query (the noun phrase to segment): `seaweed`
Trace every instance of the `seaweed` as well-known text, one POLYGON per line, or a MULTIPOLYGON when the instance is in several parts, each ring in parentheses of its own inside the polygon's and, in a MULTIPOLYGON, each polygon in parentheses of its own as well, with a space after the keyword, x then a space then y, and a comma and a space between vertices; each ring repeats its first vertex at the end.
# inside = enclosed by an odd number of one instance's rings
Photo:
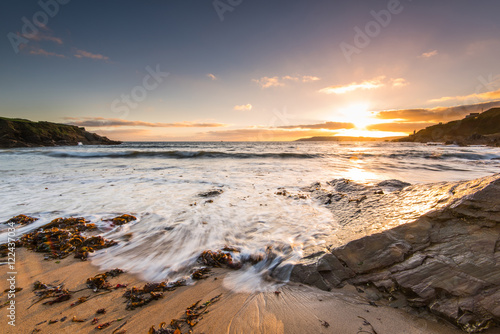
POLYGON ((186 280, 179 280, 171 283, 165 281, 157 283, 146 283, 142 289, 137 288, 135 286, 131 288, 126 290, 123 296, 126 300, 127 305, 126 306, 126 310, 132 310, 138 307, 141 307, 150 303, 151 301, 159 299, 163 297, 163 292, 168 291, 174 291, 177 287, 186 285, 186 280))
POLYGON ((111 219, 103 220, 104 221, 110 221, 115 225, 123 225, 129 223, 129 222, 137 220, 138 219, 134 216, 126 214, 124 214, 122 215, 111 219))
POLYGON ((63 288, 63 285, 55 286, 48 285, 43 283, 39 281, 36 281, 33 286, 35 294, 39 298, 33 305, 45 299, 49 298, 53 298, 55 299, 42 303, 45 305, 52 305, 55 303, 59 303, 70 299, 71 297, 70 292, 66 289, 63 288))
POLYGON ((116 277, 125 272, 121 269, 116 268, 110 271, 108 271, 104 273, 95 275, 94 277, 88 278, 87 277, 86 283, 87 287, 91 289, 95 292, 99 291, 100 290, 111 290, 112 287, 110 283, 108 283, 107 278, 110 277, 116 277))
POLYGON ((82 297, 79 297, 77 301, 71 304, 70 303, 70 307, 72 307, 83 303, 87 301, 88 301, 88 300, 90 296, 86 296, 82 297))
POLYGON ((230 253, 225 253, 220 250, 216 252, 208 250, 203 251, 199 258, 199 259, 203 264, 214 267, 221 267, 225 265, 233 269, 237 269, 241 268, 241 264, 238 262, 234 262, 230 253))
POLYGON ((0 244, 0 257, 7 257, 9 252, 11 253, 16 249, 14 248, 22 247, 22 242, 19 240, 14 241, 15 247, 12 247, 12 243, 10 243, 10 247, 8 243, 0 244))
POLYGON ((175 330, 167 328, 167 324, 164 322, 163 322, 159 325, 159 329, 157 330, 156 330, 154 325, 149 329, 148 334, 181 334, 180 330, 177 329, 175 330))
POLYGON ((207 301, 200 305, 201 299, 185 309, 185 313, 183 317, 179 319, 172 319, 169 326, 164 322, 161 323, 157 331, 153 325, 149 330, 148 334, 181 334, 182 327, 187 327, 187 331, 191 332, 194 326, 196 326, 201 319, 204 314, 208 313, 208 307, 219 300, 220 300, 221 294, 220 294, 207 301))
POLYGON ((9 225, 15 224, 24 225, 28 225, 32 223, 37 220, 39 219, 22 214, 21 214, 12 218, 5 222, 5 224, 11 224, 9 225))
POLYGON ((199 280, 208 278, 208 274, 210 271, 210 269, 208 268, 200 268, 202 269, 195 270, 191 275, 192 278, 196 280, 199 280))
POLYGON ((36 252, 49 253, 44 257, 47 259, 62 259, 74 252, 76 257, 86 261, 89 254, 95 250, 111 247, 117 244, 115 241, 105 239, 99 236, 84 237, 80 232, 97 229, 95 224, 88 223, 84 218, 58 218, 43 226, 41 230, 29 233, 24 235, 20 238, 21 244, 27 248, 36 252))

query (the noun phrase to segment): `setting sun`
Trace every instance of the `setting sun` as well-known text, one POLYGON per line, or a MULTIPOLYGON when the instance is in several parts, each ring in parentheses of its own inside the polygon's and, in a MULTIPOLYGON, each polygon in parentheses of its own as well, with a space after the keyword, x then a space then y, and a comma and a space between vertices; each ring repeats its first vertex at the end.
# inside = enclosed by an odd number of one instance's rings
POLYGON ((368 125, 373 124, 380 121, 374 118, 373 117, 373 113, 369 111, 369 105, 366 103, 360 103, 358 104, 354 104, 339 110, 343 116, 342 118, 347 122, 353 123, 355 125, 356 129, 360 130, 365 129, 368 125))

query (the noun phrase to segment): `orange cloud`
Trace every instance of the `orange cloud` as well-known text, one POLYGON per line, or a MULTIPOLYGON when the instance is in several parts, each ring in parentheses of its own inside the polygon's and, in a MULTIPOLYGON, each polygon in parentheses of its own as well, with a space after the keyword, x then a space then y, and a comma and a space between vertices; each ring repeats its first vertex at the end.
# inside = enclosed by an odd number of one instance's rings
POLYGON ((430 58, 434 56, 438 55, 438 51, 436 50, 432 50, 434 51, 427 52, 420 55, 421 58, 430 58))
POLYGON ((435 124, 437 123, 423 122, 392 122, 390 123, 386 123, 372 124, 367 126, 366 129, 372 131, 379 131, 398 132, 402 132, 409 133, 415 130, 419 130, 435 124))
POLYGON ((248 111, 252 110, 253 106, 251 104, 247 104, 245 105, 238 105, 234 106, 233 110, 240 111, 248 111))
POLYGON ((65 56, 61 54, 58 54, 53 52, 49 52, 41 48, 37 47, 32 47, 29 52, 29 54, 36 55, 49 56, 53 56, 61 58, 65 58, 65 56))
POLYGON ((376 89, 384 87, 388 85, 394 87, 402 87, 407 85, 409 83, 403 78, 398 78, 388 79, 384 76, 380 76, 370 80, 366 80, 360 83, 355 82, 345 85, 340 85, 330 86, 319 90, 320 93, 333 94, 338 94, 336 95, 344 94, 358 90, 367 90, 376 89))
POLYGON ((88 58, 98 60, 109 60, 109 57, 99 54, 94 54, 87 51, 76 49, 74 56, 77 58, 88 58))
POLYGON ((330 130, 347 129, 351 129, 355 127, 356 126, 352 123, 338 122, 327 122, 318 124, 298 125, 280 126, 276 128, 285 129, 321 129, 330 130))
POLYGON ((208 73, 207 76, 208 77, 212 80, 217 80, 218 79, 214 74, 210 73, 208 73))
POLYGON ((474 112, 479 112, 495 107, 500 106, 500 101, 491 102, 450 107, 425 108, 415 109, 404 109, 380 111, 376 113, 375 117, 379 119, 392 120, 396 122, 400 121, 413 122, 445 122, 464 118, 467 114, 474 112))
POLYGON ((253 82, 255 82, 263 88, 277 87, 284 86, 284 83, 280 82, 279 77, 275 76, 276 77, 263 77, 259 79, 252 79, 253 82))
POLYGON ((496 100, 500 99, 500 88, 499 90, 482 93, 475 93, 463 96, 445 97, 434 99, 427 101, 430 103, 437 103, 451 101, 456 101, 460 102, 469 101, 487 101, 496 100))
POLYGON ((255 82, 261 86, 261 88, 280 87, 285 86, 284 81, 288 81, 297 82, 307 83, 321 80, 319 77, 307 75, 303 76, 293 76, 287 75, 280 78, 279 76, 269 77, 263 77, 259 79, 252 79, 253 82, 255 82))
POLYGON ((183 128, 206 127, 224 127, 228 124, 216 123, 205 123, 189 122, 163 123, 156 123, 140 121, 132 121, 120 119, 92 118, 73 118, 67 117, 66 120, 72 120, 68 124, 79 126, 94 127, 118 127, 122 126, 145 127, 153 127, 176 128, 183 128))

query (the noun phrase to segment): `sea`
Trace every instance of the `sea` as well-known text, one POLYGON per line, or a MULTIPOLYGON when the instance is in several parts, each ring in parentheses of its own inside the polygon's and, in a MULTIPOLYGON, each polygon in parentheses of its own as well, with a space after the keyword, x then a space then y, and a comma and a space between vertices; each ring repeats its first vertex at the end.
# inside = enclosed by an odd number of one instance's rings
MULTIPOLYGON (((239 250, 231 254, 237 260, 260 254, 265 260, 260 264, 247 267, 228 276, 224 283, 229 288, 240 291, 259 291, 275 288, 274 283, 266 275, 270 268, 289 268, 303 257, 308 248, 329 248, 328 239, 342 228, 335 214, 323 204, 303 191, 314 184, 321 186, 333 180, 344 179, 367 185, 393 179, 415 184, 469 180, 500 172, 500 148, 476 146, 465 147, 411 143, 366 142, 126 142, 116 146, 76 146, 4 149, 0 150, 0 223, 21 213, 40 218, 35 223, 17 229, 18 236, 36 229, 58 217, 84 217, 97 225, 105 238, 117 240, 119 245, 90 254, 90 261, 103 269, 121 268, 139 275, 146 280, 172 280, 185 277, 200 264, 196 260, 204 250, 218 250, 227 246, 239 250), (123 214, 133 214, 138 220, 122 226, 114 226, 105 220, 123 214), (295 196, 283 196, 284 191, 295 196)), ((0 244, 7 241, 6 231, 0 233, 0 244)), ((280 279, 286 282, 286 275, 280 279)))

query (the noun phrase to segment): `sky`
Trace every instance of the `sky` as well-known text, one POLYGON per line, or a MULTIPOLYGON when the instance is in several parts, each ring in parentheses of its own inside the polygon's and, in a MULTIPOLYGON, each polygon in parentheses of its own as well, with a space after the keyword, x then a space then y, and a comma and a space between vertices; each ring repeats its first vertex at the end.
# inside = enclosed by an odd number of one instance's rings
POLYGON ((45 0, 35 1, 3 0, 0 4, 0 116, 78 125, 113 139, 132 141, 220 141, 291 140, 314 136, 359 136, 382 137, 404 135, 433 124, 462 118, 470 112, 479 112, 500 104, 500 19, 500 2, 493 0, 474 1, 466 0, 361 0, 357 1, 295 0, 217 0, 213 1, 167 0, 45 0))

